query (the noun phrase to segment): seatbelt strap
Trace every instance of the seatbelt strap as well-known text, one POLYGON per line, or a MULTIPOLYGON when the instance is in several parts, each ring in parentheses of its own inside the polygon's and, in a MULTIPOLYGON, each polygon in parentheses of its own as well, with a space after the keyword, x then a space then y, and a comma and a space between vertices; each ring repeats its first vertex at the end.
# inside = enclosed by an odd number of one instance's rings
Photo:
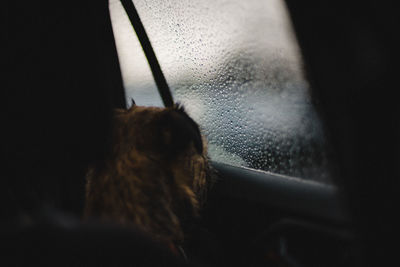
POLYGON ((165 107, 173 107, 174 103, 170 89, 164 76, 156 56, 149 39, 147 34, 141 21, 138 13, 134 5, 132 0, 120 0, 128 16, 132 26, 136 33, 145 55, 147 59, 150 66, 151 71, 161 97, 165 107))

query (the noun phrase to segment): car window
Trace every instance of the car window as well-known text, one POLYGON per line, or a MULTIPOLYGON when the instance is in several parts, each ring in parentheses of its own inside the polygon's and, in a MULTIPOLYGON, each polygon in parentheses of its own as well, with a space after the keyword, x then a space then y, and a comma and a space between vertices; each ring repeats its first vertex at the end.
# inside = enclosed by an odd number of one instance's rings
MULTIPOLYGON (((320 117, 313 105, 309 84, 305 78, 299 49, 283 0, 247 1, 233 0, 204 0, 200 1, 184 0, 133 0, 145 27, 175 100, 183 104, 188 112, 199 124, 209 143, 208 148, 212 160, 237 166, 315 180, 328 182, 330 174, 326 139, 320 117)), ((155 84, 150 69, 135 33, 119 0, 110 0, 110 10, 127 99, 134 98, 138 105, 148 105, 163 106, 155 84)))

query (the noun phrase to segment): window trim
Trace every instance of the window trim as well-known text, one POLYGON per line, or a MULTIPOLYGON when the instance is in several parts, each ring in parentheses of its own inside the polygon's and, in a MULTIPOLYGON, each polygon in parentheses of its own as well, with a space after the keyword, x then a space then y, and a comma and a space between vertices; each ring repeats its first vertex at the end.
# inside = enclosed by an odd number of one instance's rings
POLYGON ((217 172, 220 179, 217 184, 218 188, 217 191, 220 194, 261 203, 268 206, 303 216, 324 220, 339 224, 347 224, 351 221, 342 201, 342 193, 336 186, 308 180, 241 167, 238 167, 223 163, 217 162, 210 162, 217 172))

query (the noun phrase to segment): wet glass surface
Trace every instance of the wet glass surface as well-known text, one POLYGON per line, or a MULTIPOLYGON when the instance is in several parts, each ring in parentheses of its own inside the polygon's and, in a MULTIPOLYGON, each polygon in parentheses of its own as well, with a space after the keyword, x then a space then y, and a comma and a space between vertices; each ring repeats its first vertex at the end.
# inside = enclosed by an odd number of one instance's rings
MULTIPOLYGON (((209 154, 213 160, 234 165, 325 182, 329 181, 329 162, 326 151, 327 146, 321 121, 313 106, 308 83, 304 77, 299 49, 283 2, 278 0, 258 1, 254 0, 244 1, 204 0, 200 1, 178 0, 159 0, 155 1, 135 0, 134 3, 140 15, 175 99, 183 104, 188 112, 199 124, 209 143, 209 154)), ((138 105, 162 105, 149 67, 133 29, 119 1, 110 0, 110 9, 127 98, 133 97, 138 105)))

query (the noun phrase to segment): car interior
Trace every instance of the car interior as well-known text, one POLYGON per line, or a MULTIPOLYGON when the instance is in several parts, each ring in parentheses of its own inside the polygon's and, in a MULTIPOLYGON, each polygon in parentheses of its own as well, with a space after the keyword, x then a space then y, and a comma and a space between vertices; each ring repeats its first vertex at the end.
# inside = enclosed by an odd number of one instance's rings
MULTIPOLYGON (((398 231, 399 175, 399 106, 397 102, 399 36, 397 32, 399 17, 392 1, 284 1, 298 41, 315 106, 326 127, 333 157, 332 183, 326 183, 212 161, 217 176, 199 220, 189 229, 184 249, 186 257, 178 257, 137 229, 126 228, 93 220, 81 221, 85 198, 85 177, 88 166, 102 161, 109 152, 113 110, 117 108, 127 108, 125 88, 111 22, 108 0, 75 3, 68 1, 7 1, 1 10, 4 72, 3 77, 2 150, 3 168, 0 181, 0 266, 299 266, 397 266, 398 231)), ((146 54, 153 53, 147 59, 164 105, 172 105, 173 99, 154 52, 144 30, 132 1, 121 1, 146 54)))

